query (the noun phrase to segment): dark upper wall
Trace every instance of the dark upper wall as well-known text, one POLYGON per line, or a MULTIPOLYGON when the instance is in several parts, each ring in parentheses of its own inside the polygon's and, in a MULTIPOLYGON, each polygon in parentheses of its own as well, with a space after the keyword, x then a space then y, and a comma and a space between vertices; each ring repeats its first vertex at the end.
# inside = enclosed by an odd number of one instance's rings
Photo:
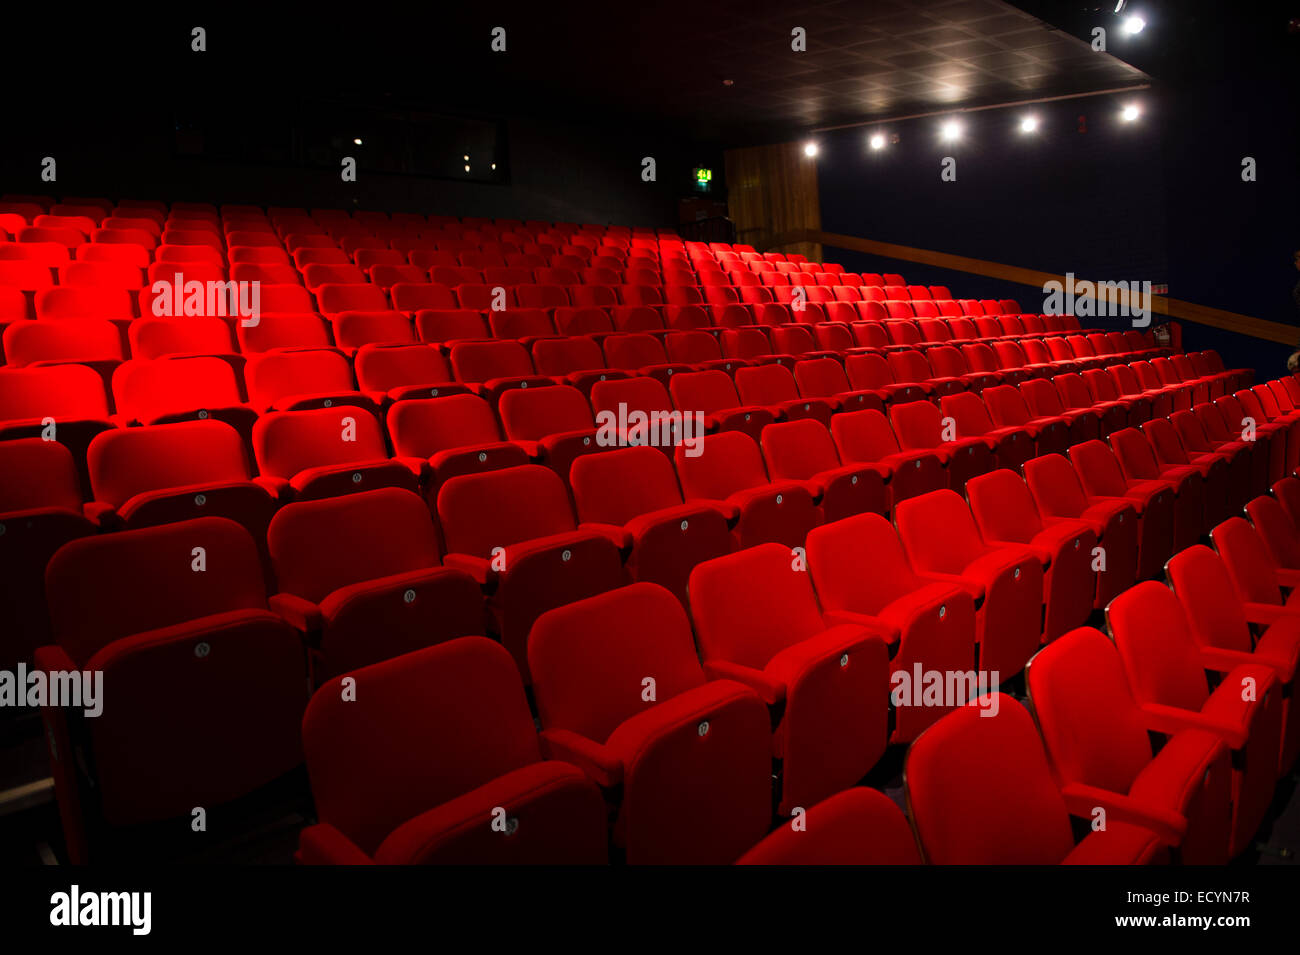
POLYGON ((676 225, 678 199, 691 195, 690 170, 701 163, 721 172, 721 153, 714 148, 696 146, 663 129, 519 118, 502 120, 508 180, 496 183, 370 172, 362 165, 356 183, 342 183, 338 166, 323 168, 288 161, 241 161, 181 154, 176 144, 264 135, 268 129, 294 127, 293 105, 262 107, 255 122, 230 114, 215 101, 210 109, 190 110, 205 119, 201 137, 174 130, 176 111, 156 104, 146 113, 117 112, 104 102, 91 102, 53 117, 41 110, 15 111, 8 116, 8 147, 0 157, 0 192, 37 193, 287 205, 355 207, 412 212, 661 226, 676 225), (54 184, 40 181, 40 163, 43 156, 56 157, 58 178, 54 184), (657 160, 657 182, 641 181, 641 159, 649 155, 657 160))
MULTIPOLYGON (((1300 244, 1297 171, 1300 136, 1294 118, 1300 110, 1294 75, 1279 72, 1273 82, 1260 82, 1257 69, 1236 74, 1230 69, 1209 79, 1199 75, 1125 97, 1103 97, 964 115, 965 137, 950 147, 937 141, 938 117, 888 126, 902 140, 875 154, 866 147, 867 128, 820 135, 819 184, 824 229, 1090 279, 1139 279, 1169 286, 1169 296, 1286 324, 1300 321, 1290 292, 1298 279, 1291 257, 1300 244), (1132 125, 1114 121, 1120 102, 1140 101, 1144 115, 1132 125), (1022 115, 1032 110, 1044 121, 1039 135, 1023 137, 1015 127, 1022 115), (957 182, 940 182, 939 159, 947 154, 957 158, 957 182), (1242 182, 1241 159, 1248 155, 1258 160, 1258 181, 1242 182), (1086 117, 1087 134, 1076 132, 1079 115, 1086 117)), ((1280 373, 1291 347, 1184 322, 1185 347, 1218 349, 1230 363, 1280 373)), ((1025 308, 1041 308, 1041 289, 894 261, 890 270, 975 295, 1017 298, 1025 308)), ((832 248, 827 257, 877 271, 883 264, 832 248)))
MULTIPOLYGON (((1128 125, 1117 120, 1121 102, 1108 96, 1019 109, 978 112, 957 117, 965 132, 955 144, 939 140, 940 116, 879 127, 901 139, 876 152, 867 148, 867 137, 875 128, 841 130, 818 137, 823 147, 817 160, 824 230, 854 235, 1091 279, 1167 281, 1169 265, 1164 242, 1165 210, 1162 193, 1160 124, 1146 96, 1146 116, 1128 125), (1027 136, 1017 131, 1020 118, 1030 110, 1040 119, 1040 132, 1027 136), (956 162, 956 181, 941 181, 941 159, 951 156, 956 162), (1087 131, 1079 133, 1079 117, 1087 131)), ((1023 299, 1041 299, 1041 292, 1015 285, 1023 299)), ((969 284, 975 279, 951 277, 951 283, 969 284)))

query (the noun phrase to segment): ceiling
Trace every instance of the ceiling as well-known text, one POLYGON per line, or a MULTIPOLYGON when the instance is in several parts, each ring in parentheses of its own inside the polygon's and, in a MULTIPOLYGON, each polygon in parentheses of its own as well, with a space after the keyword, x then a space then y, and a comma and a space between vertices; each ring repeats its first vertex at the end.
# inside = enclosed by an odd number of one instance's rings
POLYGON ((1149 79, 1141 71, 999 0, 829 0, 795 6, 723 0, 710 5, 706 17, 692 17, 690 31, 674 29, 677 55, 665 64, 655 42, 643 42, 625 53, 624 62, 654 76, 654 82, 620 90, 621 98, 638 111, 670 116, 726 139, 790 138, 792 128, 829 125, 952 108, 1137 85, 1149 79), (795 25, 807 29, 807 53, 791 53, 790 32, 795 25))
MULTIPOLYGON (((208 107, 207 103, 236 102, 246 109, 291 111, 293 100, 314 97, 497 116, 524 115, 615 125, 670 126, 684 138, 727 145, 787 138, 798 128, 1141 84, 1145 74, 1001 0, 814 0, 798 4, 769 0, 667 0, 617 5, 605 0, 568 0, 560 5, 495 0, 489 5, 377 8, 345 18, 303 8, 288 20, 226 8, 201 16, 172 8, 132 21, 106 13, 81 15, 72 31, 54 7, 34 10, 31 36, 56 31, 60 62, 94 64, 94 82, 81 70, 41 71, 42 83, 69 81, 62 109, 99 110, 145 94, 144 105, 208 107), (206 53, 190 51, 190 30, 196 23, 208 29, 206 53), (490 51, 493 26, 507 28, 507 52, 490 51), (793 27, 807 30, 807 52, 791 51, 793 27)), ((13 31, 5 54, 19 71, 21 58, 49 64, 47 47, 15 43, 13 31)))

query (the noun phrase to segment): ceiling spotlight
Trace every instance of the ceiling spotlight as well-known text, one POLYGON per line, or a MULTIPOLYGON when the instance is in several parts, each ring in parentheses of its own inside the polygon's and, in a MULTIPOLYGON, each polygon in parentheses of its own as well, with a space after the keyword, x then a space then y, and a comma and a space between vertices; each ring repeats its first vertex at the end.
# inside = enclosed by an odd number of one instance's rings
POLYGON ((1146 25, 1144 20, 1138 16, 1130 16, 1124 20, 1122 28, 1125 33, 1130 35, 1134 35, 1141 32, 1146 25))
POLYGON ((466 153, 463 157, 464 162, 468 162, 470 157, 466 153))
POLYGON ((954 141, 958 139, 961 133, 961 127, 959 123, 955 121, 949 121, 944 123, 941 130, 942 138, 946 141, 954 141))
POLYGON ((1036 131, 1039 125, 1037 117, 1031 115, 1025 117, 1021 120, 1020 127, 1021 132, 1026 133, 1031 133, 1036 131))
POLYGON ((468 173, 471 169, 470 165, 466 164, 464 167, 464 171, 468 173))
POLYGON ((495 163, 491 163, 491 168, 493 171, 496 170, 496 165, 495 163))
POLYGON ((354 140, 353 141, 355 145, 362 145, 362 139, 360 138, 354 138, 354 140))
POLYGON ((1131 104, 1124 107, 1121 113, 1121 118, 1127 122, 1135 121, 1139 117, 1140 113, 1137 106, 1131 104))
POLYGON ((886 142, 885 136, 881 133, 876 133, 870 136, 869 142, 870 148, 874 150, 882 149, 885 146, 886 142))
POLYGON ((818 144, 814 141, 808 141, 804 147, 804 154, 809 157, 814 157, 819 153, 818 144))

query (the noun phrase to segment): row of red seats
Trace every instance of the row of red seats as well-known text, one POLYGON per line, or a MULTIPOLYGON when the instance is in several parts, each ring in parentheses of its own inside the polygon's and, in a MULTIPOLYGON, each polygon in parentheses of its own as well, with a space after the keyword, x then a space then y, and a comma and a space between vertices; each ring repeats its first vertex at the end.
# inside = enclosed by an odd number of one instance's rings
MULTIPOLYGON (((1177 860, 1190 864, 1221 864, 1245 850, 1267 810, 1276 782, 1294 766, 1300 731, 1294 699, 1300 616, 1281 601, 1283 587, 1300 581, 1294 570, 1280 569, 1251 524, 1234 517, 1211 535, 1218 552, 1195 545, 1169 561, 1169 586, 1151 581, 1120 594, 1107 611, 1112 640, 1092 629, 1076 629, 1038 652, 1027 671, 1036 720, 1010 696, 984 696, 928 728, 906 752, 906 801, 921 854, 908 836, 906 817, 878 794, 852 789, 833 795, 741 857, 742 863, 1114 864, 1177 860), (1071 814, 1094 824, 1081 843, 1070 833, 1071 814), (1272 612, 1248 611, 1262 590, 1272 612)), ((857 615, 832 611, 834 585, 871 591, 853 560, 885 555, 878 576, 893 582, 889 525, 869 515, 824 526, 809 536, 809 573, 801 573, 784 547, 763 547, 700 565, 692 576, 692 608, 704 669, 695 661, 688 622, 667 594, 645 585, 626 587, 546 613, 528 637, 542 746, 528 745, 528 769, 557 777, 575 764, 570 800, 554 821, 574 824, 579 790, 592 805, 590 781, 616 806, 614 841, 632 861, 729 861, 762 831, 766 787, 759 756, 767 727, 740 686, 781 712, 774 745, 787 774, 810 767, 800 756, 816 754, 853 785, 863 730, 880 735, 881 715, 862 695, 884 696, 887 656, 880 645, 906 616, 933 621, 904 635, 918 642, 961 608, 959 591, 925 584, 910 601, 857 615), (640 695, 642 673, 654 673, 658 695, 640 695), (682 780, 703 781, 683 805, 682 780)), ((430 780, 424 799, 402 805, 367 798, 345 770, 358 759, 379 778, 401 778, 410 761, 447 759, 439 728, 483 710, 468 699, 454 717, 432 708, 422 729, 430 750, 368 759, 368 742, 334 682, 313 697, 303 732, 321 821, 301 835, 299 861, 350 864, 378 861, 603 861, 598 829, 585 829, 592 841, 550 843, 541 824, 512 848, 491 832, 490 812, 521 780, 483 768, 465 786, 450 792, 430 780)), ((495 658, 501 694, 524 699, 499 650, 488 643, 457 641, 353 674, 385 709, 390 699, 410 700, 438 662, 455 668, 458 685, 479 685, 468 657, 481 655, 481 677, 495 658)), ((1300 557, 1300 532, 1274 498, 1253 501, 1251 517, 1300 557)), ((528 798, 506 810, 521 827, 528 798)), ((944 658, 936 642, 927 648, 931 665, 944 658)), ((1300 495, 1300 481, 1287 477, 1287 495, 1300 495)))
MULTIPOLYGON (((796 545, 816 522, 864 511, 888 513, 899 500, 938 487, 964 488, 968 479, 1000 465, 1017 467, 1033 456, 1078 446, 1083 454, 1099 435, 1147 422, 1153 406, 1142 397, 1067 414, 1047 380, 942 395, 939 406, 922 400, 891 403, 888 422, 879 411, 839 398, 782 401, 779 389, 765 406, 718 408, 693 437, 660 381, 646 377, 595 382, 589 399, 571 385, 503 389, 496 408, 473 393, 395 402, 387 411, 387 432, 370 410, 348 404, 268 413, 254 420, 251 460, 238 433, 214 420, 158 427, 107 428, 89 441, 86 461, 92 502, 84 508, 91 525, 135 527, 205 512, 233 516, 260 537, 277 505, 385 485, 420 491, 441 514, 441 490, 449 480, 468 473, 540 462, 569 479, 576 460, 614 444, 647 443, 627 430, 630 413, 665 419, 664 450, 675 454, 678 474, 659 481, 653 500, 723 499, 738 547, 775 539, 796 545), (1055 401, 1049 416, 1033 415, 1024 396, 1055 401), (600 415, 619 423, 606 433, 600 415), (772 489, 771 481, 800 485, 772 489)), ((1231 460, 1202 462, 1203 475, 1188 476, 1190 456, 1210 439, 1232 433, 1245 401, 1259 402, 1256 392, 1244 391, 1175 415, 1176 428, 1161 420, 1146 423, 1155 451, 1128 441, 1129 430, 1113 436, 1123 467, 1097 468, 1096 484, 1120 487, 1100 493, 1123 495, 1129 483, 1179 474, 1175 495, 1151 493, 1143 507, 1161 515, 1144 523, 1152 537, 1141 552, 1143 572, 1158 569, 1172 544, 1195 539, 1225 504, 1241 497, 1300 452, 1300 443, 1281 432, 1241 446, 1231 460)), ((64 466, 16 465, 6 512, 53 506, 76 512, 83 509, 73 456, 60 445, 34 439, 8 446, 64 456, 64 466)), ((679 404, 684 390, 726 389, 722 403, 739 401, 724 371, 679 374, 672 382, 679 404)), ((690 565, 676 553, 650 577, 680 592, 690 565)), ((38 591, 40 562, 18 560, 12 579, 38 591)), ((47 555, 66 538, 68 520, 60 520, 52 540, 36 548, 47 555)), ((193 360, 155 363, 154 367, 191 377, 193 360)), ((790 371, 776 364, 750 369, 794 384, 790 371)), ((97 376, 79 366, 57 366, 47 374, 97 376)), ((212 419, 239 410, 214 408, 199 413, 212 419)), ((61 423, 64 442, 77 423, 61 423)), ((578 520, 591 521, 579 502, 578 520)))
MULTIPOLYGON (((319 691, 308 710, 303 739, 322 824, 303 833, 303 861, 605 861, 603 793, 617 811, 612 838, 631 861, 732 861, 770 826, 771 759, 778 759, 782 815, 856 784, 883 753, 889 734, 889 674, 910 663, 950 671, 988 668, 1000 612, 1019 628, 1028 619, 1038 648, 1044 537, 1066 545, 1088 522, 1052 522, 1025 545, 1002 542, 948 490, 906 501, 895 529, 875 514, 822 525, 808 534, 805 563, 787 546, 770 543, 704 562, 692 570, 689 601, 700 658, 682 604, 651 583, 620 588, 617 579, 538 618, 526 638, 541 726, 540 744, 505 746, 506 713, 528 714, 518 677, 501 648, 480 640, 455 640, 355 672, 357 710, 336 679, 319 691), (416 752, 395 753, 376 713, 392 707, 424 728, 416 752), (473 750, 446 750, 448 725, 478 727, 473 750), (491 823, 498 806, 506 807, 507 832, 525 836, 504 841, 491 823), (370 786, 398 772, 408 786, 370 786), (406 776, 420 762, 440 771, 406 776), (417 706, 402 687, 423 687, 417 706), (506 750, 533 755, 497 761, 506 750)), ((1184 862, 1220 863, 1246 846, 1296 750, 1295 713, 1290 707, 1300 623, 1281 590, 1300 581, 1300 570, 1279 570, 1255 528, 1235 517, 1210 535, 1227 568, 1206 547, 1184 550, 1168 567, 1181 604, 1156 583, 1127 590, 1111 602, 1108 617, 1115 644, 1086 629, 1070 632, 1033 657, 1027 678, 1057 797, 1014 777, 1020 797, 1088 816, 1100 805, 1114 834, 1077 849, 1060 837, 1003 846, 1009 861, 1150 861, 1169 848, 1184 862), (1269 624, 1253 654, 1245 614, 1269 624), (1213 693, 1199 666, 1226 674, 1213 693), (1147 730, 1169 737, 1154 753, 1147 730), (1240 693, 1247 675, 1256 693, 1240 693)), ((101 667, 149 703, 116 708, 91 742, 56 720, 56 786, 77 783, 72 743, 90 747, 105 818, 114 825, 174 814, 261 782, 298 761, 296 721, 303 703, 296 637, 275 612, 293 621, 301 606, 264 596, 250 535, 228 521, 208 518, 71 543, 50 564, 51 607, 58 644, 41 652, 47 668, 101 667), (240 715, 190 756, 169 749, 212 710, 231 685, 241 685, 240 715), (131 773, 143 747, 173 767, 167 783, 142 799, 131 773), (191 668, 167 700, 177 730, 160 733, 155 719, 159 670, 191 668), (190 648, 198 637, 212 662, 198 670, 174 663, 166 647, 190 648), (162 583, 169 599, 117 602, 121 595, 162 583), (221 587, 191 573, 196 540, 221 587), (103 643, 87 646, 88 618, 121 606, 99 625, 103 643), (128 635, 149 630, 151 653, 128 635)), ((314 503, 285 541, 319 587, 341 586, 319 604, 371 623, 369 637, 381 640, 416 616, 429 620, 429 535, 420 530, 418 499, 390 489, 314 503), (381 553, 390 545, 389 578, 343 583, 323 550, 381 553)), ((972 490, 971 509, 1003 522, 1018 508, 1015 473, 998 471, 972 490)), ((988 717, 968 709, 919 737, 908 761, 933 759, 931 772, 957 773, 961 760, 923 755, 960 726, 977 727, 988 717)), ((913 804, 917 832, 931 861, 983 861, 981 840, 932 849, 923 818, 941 822, 913 804)), ((1300 555, 1300 537, 1285 511, 1264 499, 1250 514, 1300 555)), ((903 743, 961 701, 949 700, 909 724, 896 712, 894 740, 903 743)), ((496 583, 503 587, 545 548, 508 555, 496 583)), ((525 468, 467 479, 513 479, 547 471, 525 468)), ((1038 752, 1022 734, 1004 755, 1038 752)), ((932 797, 942 803, 961 790, 946 786, 932 797)), ((473 614, 454 626, 481 633, 473 614)), ((564 563, 584 559, 573 540, 564 563)))
MULTIPOLYGON (((829 357, 751 365, 719 359, 692 365, 637 362, 639 376, 609 369, 563 373, 569 366, 588 367, 586 350, 600 352, 592 339, 536 341, 533 353, 554 363, 539 366, 562 374, 540 376, 527 351, 518 342, 464 342, 452 346, 450 364, 431 346, 363 346, 356 354, 356 372, 345 355, 326 349, 267 352, 251 356, 240 375, 222 358, 133 359, 112 370, 112 405, 99 372, 78 364, 41 365, 0 370, 0 435, 43 434, 53 426, 81 464, 91 439, 105 428, 210 417, 230 423, 249 439, 259 413, 351 405, 375 412, 392 401, 469 392, 485 396, 494 407, 508 392, 530 390, 531 397, 512 396, 518 408, 549 405, 551 431, 565 430, 563 423, 581 421, 566 430, 587 430, 600 412, 617 414, 620 406, 646 414, 703 413, 708 429, 740 429, 757 438, 766 422, 786 417, 817 417, 826 422, 835 411, 874 408, 927 396, 952 396, 966 388, 979 389, 1004 382, 1023 384, 1023 402, 998 399, 991 410, 996 422, 1023 424, 1031 417, 1057 416, 1101 402, 1107 431, 1124 426, 1129 408, 1167 412, 1225 392, 1233 379, 1226 371, 1198 375, 1193 365, 1168 362, 1167 371, 1176 383, 1145 389, 1128 365, 1084 369, 1083 376, 1060 373, 1074 365, 968 373, 957 349, 853 354, 840 361, 829 357), (537 392, 538 386, 577 386, 574 398, 537 392), (1027 376, 1054 374, 1052 383, 1033 384, 1027 376), (959 374, 936 378, 936 368, 959 374), (1177 376, 1181 367, 1192 377, 1186 382, 1177 376)), ((637 355, 630 346, 659 345, 655 337, 628 335, 629 357, 637 355)), ((1087 425, 1071 422, 1075 438, 1092 436, 1087 425)), ((964 433, 977 433, 978 419, 958 422, 964 433)), ((1157 360, 1132 366, 1155 377, 1157 360)), ((664 356, 662 350, 639 353, 652 359, 664 356)), ((538 440, 547 433, 527 433, 526 440, 538 440)))

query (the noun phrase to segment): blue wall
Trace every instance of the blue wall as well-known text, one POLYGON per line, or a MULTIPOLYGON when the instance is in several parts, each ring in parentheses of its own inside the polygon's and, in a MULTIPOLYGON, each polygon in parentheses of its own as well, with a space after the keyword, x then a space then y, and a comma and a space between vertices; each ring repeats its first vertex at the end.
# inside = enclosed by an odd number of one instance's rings
MULTIPOLYGON (((1290 291, 1298 277, 1290 263, 1296 243, 1295 129, 1276 114, 1277 104, 1256 103, 1249 109, 1234 107, 1229 93, 1175 98, 1150 90, 1119 97, 1100 97, 957 115, 964 131, 957 143, 939 140, 940 116, 879 127, 892 141, 881 151, 867 148, 872 126, 819 135, 818 175, 823 229, 1093 280, 1135 280, 1169 285, 1170 296, 1282 322, 1296 322, 1290 291), (1241 182, 1240 159, 1251 154, 1260 162, 1259 182, 1241 182), (1117 114, 1127 103, 1139 103, 1143 115, 1133 123, 1122 123, 1117 114), (940 162, 946 155, 956 159, 956 181, 940 181, 940 162), (1019 120, 1030 111, 1041 121, 1038 133, 1021 134, 1019 120), (1263 113, 1273 111, 1272 124, 1263 122, 1263 113)), ((960 297, 1011 297, 1028 310, 1042 310, 1042 289, 827 248, 826 257, 855 270, 901 272, 909 281, 947 285, 960 297)), ((1185 348, 1216 348, 1230 364, 1280 372, 1291 348, 1183 322, 1185 348)), ((1104 327, 1128 327, 1125 318, 1089 322, 1104 327)))

